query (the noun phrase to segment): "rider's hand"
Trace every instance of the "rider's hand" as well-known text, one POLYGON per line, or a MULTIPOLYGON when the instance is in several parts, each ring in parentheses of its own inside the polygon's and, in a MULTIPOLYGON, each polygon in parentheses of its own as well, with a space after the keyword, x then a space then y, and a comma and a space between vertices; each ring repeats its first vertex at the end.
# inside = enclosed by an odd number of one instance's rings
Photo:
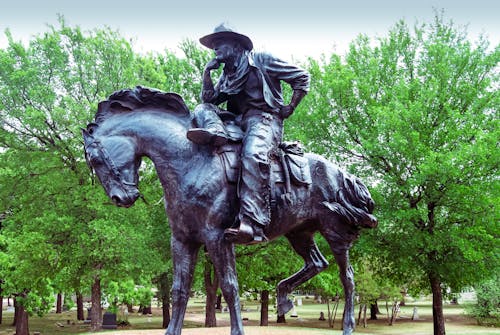
POLYGON ((217 59, 213 59, 207 63, 205 67, 205 71, 209 71, 218 69, 221 65, 221 64, 217 59))
POLYGON ((280 110, 280 114, 283 119, 285 119, 289 117, 294 111, 294 107, 291 105, 284 105, 280 110))

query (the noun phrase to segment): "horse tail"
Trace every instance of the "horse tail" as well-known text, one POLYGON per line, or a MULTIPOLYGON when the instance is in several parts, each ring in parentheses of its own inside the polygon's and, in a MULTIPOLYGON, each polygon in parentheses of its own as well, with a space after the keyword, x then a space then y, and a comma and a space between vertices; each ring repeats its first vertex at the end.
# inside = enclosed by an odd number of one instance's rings
POLYGON ((338 189, 334 201, 330 202, 325 201, 321 203, 332 211, 338 214, 349 224, 360 227, 375 228, 378 224, 376 217, 372 215, 375 204, 366 186, 356 177, 338 170, 337 181, 338 189))

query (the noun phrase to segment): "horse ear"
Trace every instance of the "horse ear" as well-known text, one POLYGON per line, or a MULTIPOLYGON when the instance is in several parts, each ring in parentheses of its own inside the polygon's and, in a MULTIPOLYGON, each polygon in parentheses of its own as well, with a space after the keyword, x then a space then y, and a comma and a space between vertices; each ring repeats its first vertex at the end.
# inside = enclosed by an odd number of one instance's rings
POLYGON ((86 147, 90 144, 91 140, 93 137, 85 128, 81 128, 82 132, 83 140, 84 138, 84 146, 86 147))
POLYGON ((89 123, 87 126, 87 128, 82 128, 82 135, 84 139, 84 143, 86 146, 95 140, 93 135, 95 131, 98 126, 96 123, 89 123))
POLYGON ((96 129, 98 128, 98 124, 96 123, 90 123, 87 125, 87 129, 86 129, 90 135, 93 135, 94 134, 96 129))

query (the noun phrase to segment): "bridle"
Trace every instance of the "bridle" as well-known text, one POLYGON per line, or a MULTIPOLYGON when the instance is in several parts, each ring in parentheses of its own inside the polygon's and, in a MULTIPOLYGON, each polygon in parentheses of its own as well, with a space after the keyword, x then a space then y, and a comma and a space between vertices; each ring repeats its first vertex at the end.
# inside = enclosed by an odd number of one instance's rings
MULTIPOLYGON (((128 187, 133 187, 137 189, 137 183, 128 181, 122 178, 122 176, 116 165, 108 153, 106 149, 99 140, 93 138, 92 142, 85 146, 85 156, 86 162, 89 168, 93 174, 95 174, 95 170, 91 163, 88 153, 87 148, 91 147, 91 146, 95 147, 98 151, 99 156, 101 157, 103 162, 108 169, 111 173, 111 178, 119 184, 124 185, 128 187)), ((122 187, 125 192, 128 193, 125 187, 122 187)))
MULTIPOLYGON (((93 128, 98 125, 90 123, 87 127, 87 129, 83 129, 84 133, 84 154, 86 162, 92 174, 92 184, 94 184, 95 169, 92 164, 87 150, 91 147, 97 149, 98 155, 103 163, 110 172, 110 178, 117 183, 125 194, 129 195, 132 188, 134 189, 133 193, 143 200, 147 205, 148 203, 143 194, 139 192, 138 186, 138 178, 136 178, 137 181, 129 181, 124 179, 122 175, 106 149, 102 144, 100 140, 96 139, 93 135, 93 128)), ((109 183, 109 180, 104 182, 109 183)))

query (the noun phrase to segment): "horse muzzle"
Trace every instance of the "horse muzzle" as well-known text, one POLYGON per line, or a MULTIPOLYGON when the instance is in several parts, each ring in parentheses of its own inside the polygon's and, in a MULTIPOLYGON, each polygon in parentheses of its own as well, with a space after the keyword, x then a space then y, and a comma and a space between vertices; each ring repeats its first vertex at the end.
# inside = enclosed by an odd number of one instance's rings
POLYGON ((122 188, 117 188, 110 190, 109 197, 116 206, 123 207, 127 208, 132 206, 139 197, 140 195, 139 191, 135 188, 126 188, 128 189, 122 188))

